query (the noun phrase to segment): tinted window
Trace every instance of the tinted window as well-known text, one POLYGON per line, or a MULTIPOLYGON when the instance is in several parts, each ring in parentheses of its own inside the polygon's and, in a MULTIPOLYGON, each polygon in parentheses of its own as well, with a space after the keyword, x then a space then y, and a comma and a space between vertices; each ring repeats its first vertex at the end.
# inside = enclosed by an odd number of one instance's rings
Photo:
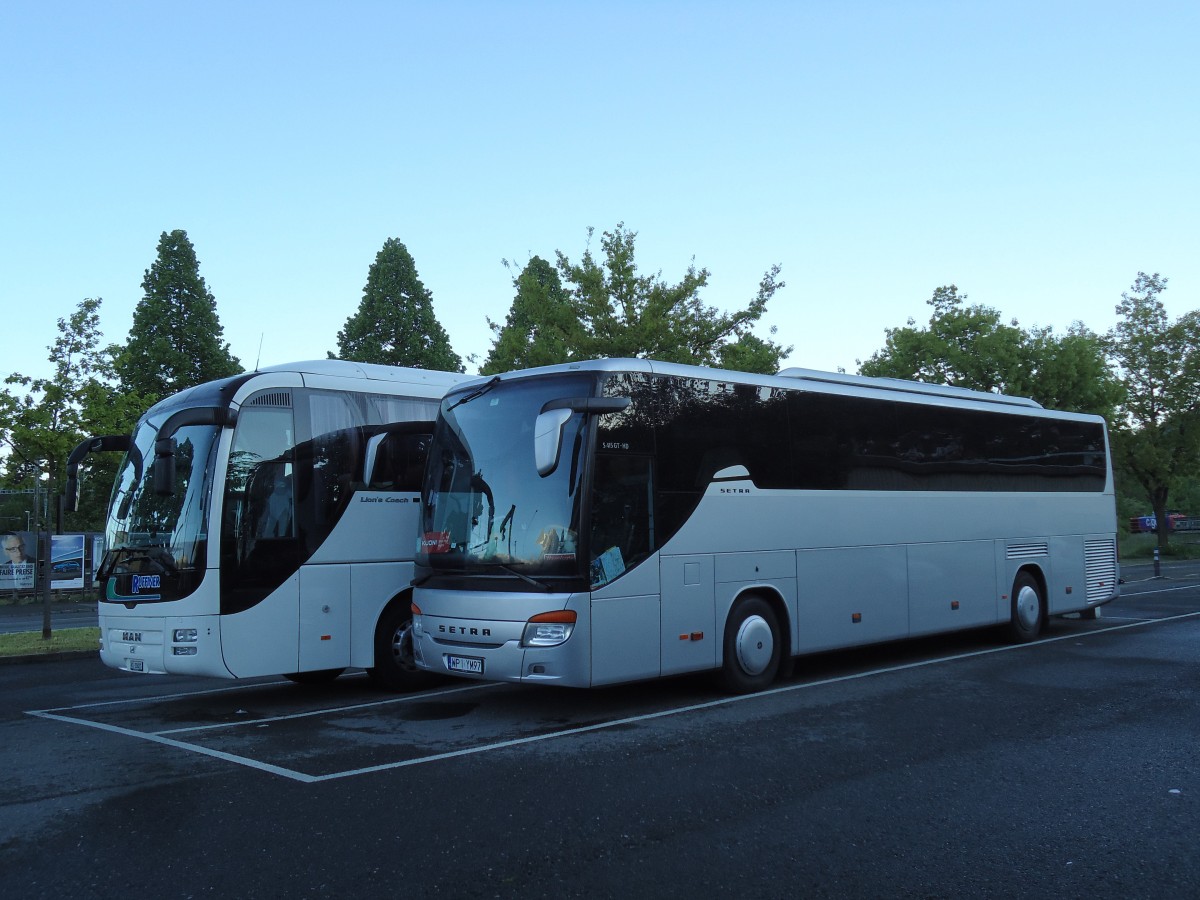
POLYGON ((1100 425, 1045 417, 792 391, 788 397, 791 446, 795 463, 794 482, 797 487, 816 489, 990 491, 1102 491, 1106 472, 1103 431, 1100 425))
POLYGON ((654 484, 652 518, 654 545, 664 543, 690 515, 716 472, 734 465, 744 466, 758 487, 792 488, 792 463, 787 441, 787 410, 784 391, 714 379, 700 379, 622 374, 610 377, 605 384, 605 395, 630 396, 634 404, 623 415, 601 417, 597 452, 632 455, 653 454, 656 469, 646 475, 654 484))

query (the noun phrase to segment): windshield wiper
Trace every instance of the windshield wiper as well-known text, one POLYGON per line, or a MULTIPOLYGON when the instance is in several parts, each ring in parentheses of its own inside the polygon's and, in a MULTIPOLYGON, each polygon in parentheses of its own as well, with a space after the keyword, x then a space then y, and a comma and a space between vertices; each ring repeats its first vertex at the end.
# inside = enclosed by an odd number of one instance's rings
MULTIPOLYGON (((412 587, 420 586, 436 576, 451 575, 470 577, 478 577, 479 571, 473 567, 463 566, 456 567, 440 567, 434 568, 412 581, 412 587)), ((519 571, 510 565, 492 562, 486 564, 514 576, 544 592, 552 592, 552 588, 546 583, 519 571)))
POLYGON ((506 564, 494 563, 495 566, 506 573, 516 576, 523 581, 536 587, 545 592, 551 592, 551 587, 543 582, 532 577, 506 564))
POLYGON ((501 381, 501 375, 496 375, 483 385, 460 398, 456 400, 447 407, 446 412, 450 412, 457 407, 481 396, 489 391, 501 381))

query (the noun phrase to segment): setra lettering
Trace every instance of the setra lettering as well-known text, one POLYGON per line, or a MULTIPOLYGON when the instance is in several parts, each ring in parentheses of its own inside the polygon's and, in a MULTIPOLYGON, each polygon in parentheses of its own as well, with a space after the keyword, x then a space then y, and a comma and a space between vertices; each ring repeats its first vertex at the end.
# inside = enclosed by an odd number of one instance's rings
POLYGON ((444 625, 437 626, 440 633, 468 636, 491 636, 491 632, 490 628, 482 628, 471 626, 464 626, 444 625))

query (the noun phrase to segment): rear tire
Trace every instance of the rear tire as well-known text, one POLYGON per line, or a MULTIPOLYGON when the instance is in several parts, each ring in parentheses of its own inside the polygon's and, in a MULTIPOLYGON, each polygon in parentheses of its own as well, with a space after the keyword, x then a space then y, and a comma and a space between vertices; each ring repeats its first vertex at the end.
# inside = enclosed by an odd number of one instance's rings
POLYGON ((784 645, 777 616, 769 603, 756 595, 739 600, 732 609, 726 624, 723 646, 722 682, 729 691, 736 693, 752 693, 768 687, 779 673, 784 645))
POLYGON ((428 687, 436 681, 436 676, 417 667, 412 655, 412 617, 410 605, 407 599, 401 598, 387 607, 381 617, 376 630, 374 649, 374 666, 367 669, 368 674, 378 686, 389 691, 408 692, 428 687))
POLYGON ((1045 621, 1045 604, 1039 584, 1028 572, 1022 572, 1017 575, 1012 591, 1011 612, 1008 628, 1008 637, 1015 643, 1026 643, 1035 640, 1041 632, 1045 621))

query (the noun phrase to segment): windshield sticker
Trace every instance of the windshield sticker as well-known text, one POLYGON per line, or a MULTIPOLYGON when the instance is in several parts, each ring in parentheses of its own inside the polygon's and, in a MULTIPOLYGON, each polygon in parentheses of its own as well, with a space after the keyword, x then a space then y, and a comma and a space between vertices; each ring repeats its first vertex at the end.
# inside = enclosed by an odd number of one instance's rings
POLYGON ((438 532, 425 532, 422 538, 418 540, 417 553, 428 554, 448 553, 450 549, 450 531, 440 531, 438 532))
POLYGON ((591 565, 591 579, 593 587, 597 587, 609 583, 621 575, 625 570, 625 566, 620 548, 614 545, 594 560, 591 565))

